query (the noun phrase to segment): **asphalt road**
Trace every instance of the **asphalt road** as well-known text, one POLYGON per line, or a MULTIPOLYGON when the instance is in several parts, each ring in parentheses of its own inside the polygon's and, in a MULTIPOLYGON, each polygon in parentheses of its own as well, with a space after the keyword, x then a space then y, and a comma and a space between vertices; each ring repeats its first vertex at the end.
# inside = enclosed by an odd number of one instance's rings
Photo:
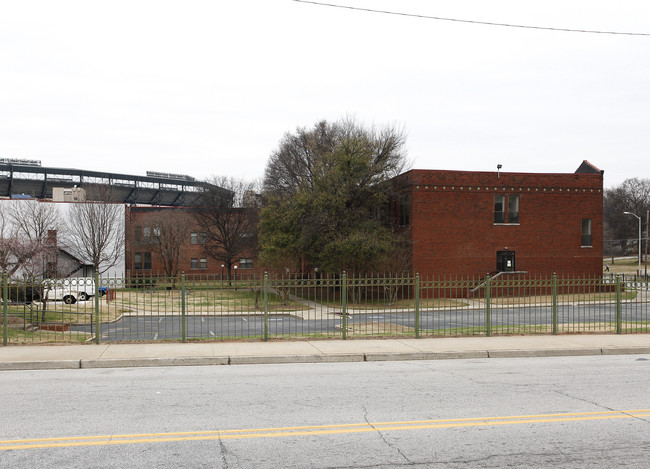
MULTIPOLYGON (((177 314, 154 316, 129 316, 112 323, 101 325, 101 340, 176 340, 181 338, 181 318, 177 314)), ((262 315, 207 315, 203 316, 186 316, 186 338, 196 338, 261 337, 264 333, 264 319, 262 315)), ((321 320, 305 320, 289 315, 269 315, 269 335, 294 336, 313 334, 340 335, 342 319, 340 315, 333 315, 321 320)), ((451 330, 461 328, 486 328, 486 310, 467 309, 455 311, 422 311, 420 315, 420 328, 425 333, 429 330, 451 330)), ((529 308, 510 307, 506 308, 492 308, 491 313, 491 323, 493 327, 506 326, 535 326, 552 324, 552 307, 529 308)), ((558 307, 558 324, 588 322, 596 324, 616 322, 616 305, 588 304, 562 305, 558 307)), ((415 316, 414 312, 372 313, 355 313, 348 316, 349 325, 375 322, 411 328, 415 328, 415 316)), ((627 303, 622 306, 621 316, 623 322, 636 321, 650 317, 647 303, 627 303)), ((90 326, 77 326, 70 329, 90 332, 90 326)))
POLYGON ((494 467, 647 467, 650 454, 650 355, 547 358, 314 364, 72 370, 3 372, 0 387, 3 403, 0 437, 0 464, 4 467, 122 468, 127 467, 295 468, 494 467))

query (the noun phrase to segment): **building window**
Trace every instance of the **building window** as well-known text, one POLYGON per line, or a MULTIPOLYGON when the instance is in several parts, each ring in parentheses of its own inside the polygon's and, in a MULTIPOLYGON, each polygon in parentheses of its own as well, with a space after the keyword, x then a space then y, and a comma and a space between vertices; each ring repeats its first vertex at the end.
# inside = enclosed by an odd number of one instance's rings
POLYGON ((400 197, 399 202, 399 226, 410 226, 410 203, 409 196, 408 195, 400 197))
POLYGON ((207 258, 191 258, 191 269, 197 269, 206 270, 207 268, 207 258))
POLYGON ((495 195, 494 200, 494 223, 505 223, 505 195, 495 195))
POLYGON ((149 243, 160 244, 161 229, 157 227, 144 227, 142 229, 143 239, 145 243, 149 243))
POLYGON ((202 244, 202 245, 206 244, 206 233, 198 233, 194 232, 190 234, 190 241, 192 245, 202 244))
POLYGON ((586 219, 582 219, 582 228, 581 247, 592 247, 592 243, 591 218, 586 219))
POLYGON ((376 217, 381 220, 383 225, 389 228, 396 227, 406 227, 410 225, 410 195, 401 195, 393 198, 385 205, 377 207, 376 217))
POLYGON ((253 259, 246 258, 242 258, 239 262, 239 268, 242 269, 252 269, 253 267, 253 259))
POLYGON ((149 252, 134 253, 134 270, 151 270, 151 253, 149 252))
POLYGON ((511 195, 506 197, 505 195, 495 195, 494 202, 494 224, 519 224, 519 195, 511 195))
POLYGON ((519 223, 519 195, 510 195, 508 198, 508 223, 517 224, 519 223))

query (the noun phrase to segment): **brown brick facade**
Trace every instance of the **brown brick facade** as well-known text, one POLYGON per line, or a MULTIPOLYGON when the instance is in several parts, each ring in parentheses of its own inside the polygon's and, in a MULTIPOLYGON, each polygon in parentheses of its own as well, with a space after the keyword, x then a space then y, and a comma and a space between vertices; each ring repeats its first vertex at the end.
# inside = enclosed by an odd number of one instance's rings
MULTIPOLYGON (((148 221, 155 213, 165 212, 172 216, 180 210, 175 207, 127 207, 125 228, 125 270, 127 276, 136 277, 161 276, 164 271, 160 256, 151 251, 147 243, 142 241, 144 234, 139 230, 156 228, 148 221)), ((213 258, 206 252, 204 238, 198 225, 191 226, 185 241, 181 247, 179 259, 179 269, 188 276, 201 277, 208 276, 227 277, 227 270, 221 267, 223 262, 213 258)), ((252 249, 250 253, 243 253, 240 258, 251 262, 236 262, 238 276, 243 275, 258 274, 264 271, 259 266, 252 249)), ((181 209, 190 214, 194 214, 194 208, 181 209)))
MULTIPOLYGON (((425 276, 477 278, 500 271, 525 272, 531 275, 547 276, 556 273, 560 275, 595 276, 602 274, 603 232, 603 173, 590 165, 584 170, 585 161, 576 173, 541 174, 529 173, 444 171, 438 170, 411 170, 393 179, 398 194, 392 204, 394 224, 405 234, 411 243, 411 271, 425 276)), ((162 275, 163 270, 157 254, 150 253, 149 264, 142 258, 149 249, 134 234, 134 226, 147 227, 147 217, 156 212, 179 210, 169 207, 127 207, 125 265, 128 276, 162 275)), ((181 250, 179 265, 184 274, 198 276, 227 274, 221 267, 222 262, 210 257, 202 245, 199 225, 192 228, 181 250)), ((252 265, 238 262, 238 275, 264 273, 252 249, 239 257, 252 260, 252 265)))
POLYGON ((603 174, 599 170, 586 174, 549 174, 413 170, 396 177, 400 193, 408 195, 410 214, 410 226, 404 229, 412 243, 412 272, 424 275, 478 277, 506 269, 505 263, 511 259, 511 270, 536 275, 566 274, 585 275, 599 275, 602 271, 603 229, 603 174), (495 196, 502 196, 507 208, 509 199, 518 204, 516 222, 495 223, 495 196))

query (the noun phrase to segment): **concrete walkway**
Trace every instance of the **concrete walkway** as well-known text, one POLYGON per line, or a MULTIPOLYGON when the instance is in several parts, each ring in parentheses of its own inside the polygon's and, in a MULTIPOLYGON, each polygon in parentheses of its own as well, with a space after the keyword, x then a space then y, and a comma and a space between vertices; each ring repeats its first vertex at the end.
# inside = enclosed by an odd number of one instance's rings
POLYGON ((115 344, 110 343, 79 345, 37 345, 33 346, 15 345, 0 347, 0 370, 19 370, 175 366, 299 363, 454 359, 483 358, 534 357, 623 354, 650 354, 650 334, 628 334, 624 335, 550 335, 401 339, 275 341, 269 342, 146 343, 115 344))

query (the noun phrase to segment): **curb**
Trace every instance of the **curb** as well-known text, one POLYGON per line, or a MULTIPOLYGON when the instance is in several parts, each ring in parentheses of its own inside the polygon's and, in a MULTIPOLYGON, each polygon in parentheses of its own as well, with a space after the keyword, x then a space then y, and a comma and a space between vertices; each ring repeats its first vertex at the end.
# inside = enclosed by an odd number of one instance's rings
POLYGON ((437 352, 403 353, 370 353, 365 355, 365 361, 399 361, 422 360, 437 360, 460 359, 490 358, 488 351, 464 351, 460 352, 437 352))
POLYGON ((297 355, 275 356, 231 356, 229 360, 229 364, 234 365, 259 364, 277 364, 300 363, 323 363, 346 362, 361 362, 365 361, 365 354, 359 353, 357 354, 339 354, 317 355, 297 355))
POLYGON ((582 356, 602 355, 602 348, 581 348, 579 349, 556 349, 534 350, 493 350, 488 352, 489 358, 521 358, 544 357, 582 356))
POLYGON ((9 371, 12 370, 40 370, 63 369, 80 369, 80 360, 44 360, 42 361, 27 361, 5 362, 0 362, 0 371, 5 370, 9 371))
POLYGON ((137 367, 155 367, 178 366, 201 366, 224 365, 229 365, 229 357, 183 357, 181 358, 146 358, 112 359, 84 359, 79 361, 79 368, 87 369, 98 368, 114 368, 137 367))
POLYGON ((308 363, 329 363, 395 361, 472 359, 523 358, 577 356, 650 354, 650 347, 640 346, 636 347, 615 347, 593 348, 524 350, 485 350, 450 352, 418 352, 406 353, 402 352, 388 353, 375 352, 371 353, 356 353, 320 355, 314 354, 305 355, 247 356, 176 357, 172 358, 133 358, 54 360, 0 362, 0 371, 72 369, 114 368, 137 367, 202 366, 308 363))
POLYGON ((637 347, 606 347, 602 348, 602 354, 605 355, 633 354, 650 354, 650 347, 639 346, 637 347))

